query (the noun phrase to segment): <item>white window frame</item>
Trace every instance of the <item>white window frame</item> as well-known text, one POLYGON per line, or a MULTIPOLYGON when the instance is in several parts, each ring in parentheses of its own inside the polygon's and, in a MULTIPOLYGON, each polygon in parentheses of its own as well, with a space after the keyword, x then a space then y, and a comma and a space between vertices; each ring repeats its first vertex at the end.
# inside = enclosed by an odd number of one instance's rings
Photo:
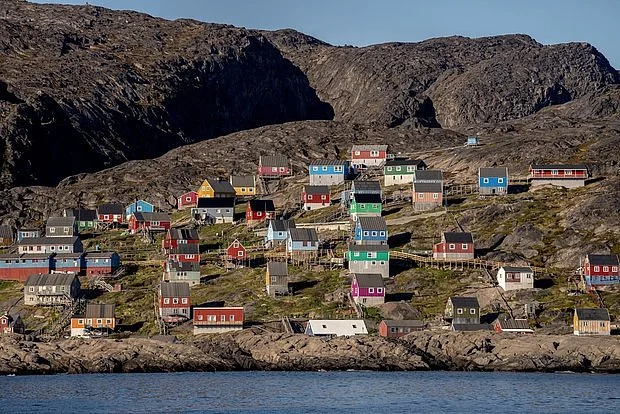
POLYGON ((489 178, 483 178, 483 182, 484 184, 488 184, 489 182, 489 178))
POLYGON ((462 308, 458 308, 457 310, 457 314, 463 314, 463 310, 462 308))
POLYGON ((603 266, 603 272, 609 272, 609 267, 607 266, 603 266))
POLYGON ((424 198, 424 194, 422 193, 418 193, 418 197, 419 199, 423 199, 424 198))
POLYGON ((465 250, 468 248, 468 244, 466 243, 462 243, 462 249, 465 250))
POLYGON ((164 298, 163 301, 164 304, 170 304, 170 298, 164 298))
POLYGON ((571 170, 564 170, 564 175, 573 175, 573 171, 571 170))
POLYGON ((370 235, 369 231, 363 231, 363 236, 369 236, 370 235))
POLYGON ((334 171, 337 172, 343 172, 343 167, 341 166, 334 166, 334 171))
POLYGON ((185 296, 183 299, 182 297, 181 303, 184 304, 188 304, 188 300, 185 296))
POLYGON ((328 166, 322 166, 322 171, 328 171, 328 166))
POLYGON ((387 169, 388 172, 391 172, 392 171, 392 167, 390 166, 388 166, 387 169))
POLYGON ((476 313, 476 309, 470 309, 470 313, 471 315, 475 315, 476 313))
POLYGON ((455 250, 455 245, 454 243, 450 243, 449 245, 448 243, 448 249, 451 250, 455 250))
POLYGON ((367 252, 367 258, 377 258, 377 252, 367 252))
POLYGON ((319 167, 317 166, 313 166, 312 169, 314 171, 319 171, 319 167))
POLYGON ((380 152, 377 150, 371 150, 370 153, 370 157, 379 157, 380 152))
POLYGON ((504 182, 504 178, 498 178, 498 182, 499 184, 503 184, 504 182))
POLYGON ((379 287, 377 289, 377 293, 383 293, 383 288, 379 287))
POLYGON ((594 266, 594 270, 592 271, 597 272, 601 271, 600 270, 600 267, 598 266, 594 266))
POLYGON ((376 293, 374 291, 374 287, 373 289, 372 287, 368 289, 368 292, 371 293, 376 293))
POLYGON ((360 156, 360 151, 354 151, 354 155, 356 156, 360 156))
POLYGON ((433 199, 437 200, 439 197, 438 198, 439 194, 437 193, 433 193, 433 199))
POLYGON ((239 250, 241 251, 238 251, 238 257, 243 257, 244 255, 244 254, 243 250, 239 250))
POLYGON ((325 195, 321 195, 321 199, 324 200, 326 200, 327 196, 325 195))
POLYGON ((372 231, 371 234, 372 237, 376 237, 378 236, 378 232, 376 231, 372 231))
POLYGON ((178 304, 179 302, 178 298, 173 298, 172 303, 173 304, 178 304))
POLYGON ((553 169, 555 170, 551 170, 551 174, 554 175, 556 175, 556 177, 559 173, 557 169, 553 169))
POLYGON ((414 172, 415 170, 415 166, 407 166, 407 172, 414 172))

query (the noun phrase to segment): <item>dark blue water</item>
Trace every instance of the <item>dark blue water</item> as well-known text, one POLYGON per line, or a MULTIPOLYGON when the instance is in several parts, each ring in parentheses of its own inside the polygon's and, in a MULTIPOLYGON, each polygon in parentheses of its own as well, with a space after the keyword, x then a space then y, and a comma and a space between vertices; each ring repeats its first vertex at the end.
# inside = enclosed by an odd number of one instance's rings
POLYGON ((495 412, 593 413, 600 412, 620 413, 620 375, 501 373, 423 372, 393 373, 371 372, 225 372, 217 373, 140 374, 77 375, 0 377, 0 413, 90 412, 157 413, 168 412, 245 413, 307 413, 356 412, 376 413, 495 412))

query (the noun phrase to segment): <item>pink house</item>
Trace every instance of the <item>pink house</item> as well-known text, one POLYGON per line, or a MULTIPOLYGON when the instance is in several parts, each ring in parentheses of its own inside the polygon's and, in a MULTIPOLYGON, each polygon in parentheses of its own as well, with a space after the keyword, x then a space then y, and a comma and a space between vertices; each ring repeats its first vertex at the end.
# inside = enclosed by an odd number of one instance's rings
POLYGON ((383 278, 381 274, 368 274, 357 273, 352 274, 351 293, 353 300, 357 303, 368 307, 383 304, 385 301, 385 290, 383 278))

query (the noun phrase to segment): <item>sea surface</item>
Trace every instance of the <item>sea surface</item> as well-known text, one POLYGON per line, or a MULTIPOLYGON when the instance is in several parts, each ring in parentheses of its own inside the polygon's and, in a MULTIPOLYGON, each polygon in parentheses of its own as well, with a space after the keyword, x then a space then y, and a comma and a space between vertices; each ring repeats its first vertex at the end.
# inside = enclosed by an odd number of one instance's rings
POLYGON ((519 373, 419 372, 378 372, 355 371, 351 372, 227 372, 205 373, 62 375, 50 376, 24 376, 0 377, 0 413, 48 413, 53 412, 84 413, 171 413, 175 412, 214 413, 323 413, 346 412, 394 414, 407 412, 426 413, 512 412, 517 413, 594 413, 599 412, 620 413, 620 375, 519 373))

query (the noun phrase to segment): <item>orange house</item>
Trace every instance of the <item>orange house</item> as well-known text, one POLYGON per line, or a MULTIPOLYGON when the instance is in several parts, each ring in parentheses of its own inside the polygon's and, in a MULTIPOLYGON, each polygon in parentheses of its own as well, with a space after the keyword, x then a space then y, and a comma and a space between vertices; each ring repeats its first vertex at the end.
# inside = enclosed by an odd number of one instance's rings
POLYGON ((115 330, 116 326, 115 309, 114 304, 87 304, 85 315, 76 315, 71 318, 71 336, 77 336, 81 337, 86 336, 97 336, 106 335, 110 332, 115 330))

